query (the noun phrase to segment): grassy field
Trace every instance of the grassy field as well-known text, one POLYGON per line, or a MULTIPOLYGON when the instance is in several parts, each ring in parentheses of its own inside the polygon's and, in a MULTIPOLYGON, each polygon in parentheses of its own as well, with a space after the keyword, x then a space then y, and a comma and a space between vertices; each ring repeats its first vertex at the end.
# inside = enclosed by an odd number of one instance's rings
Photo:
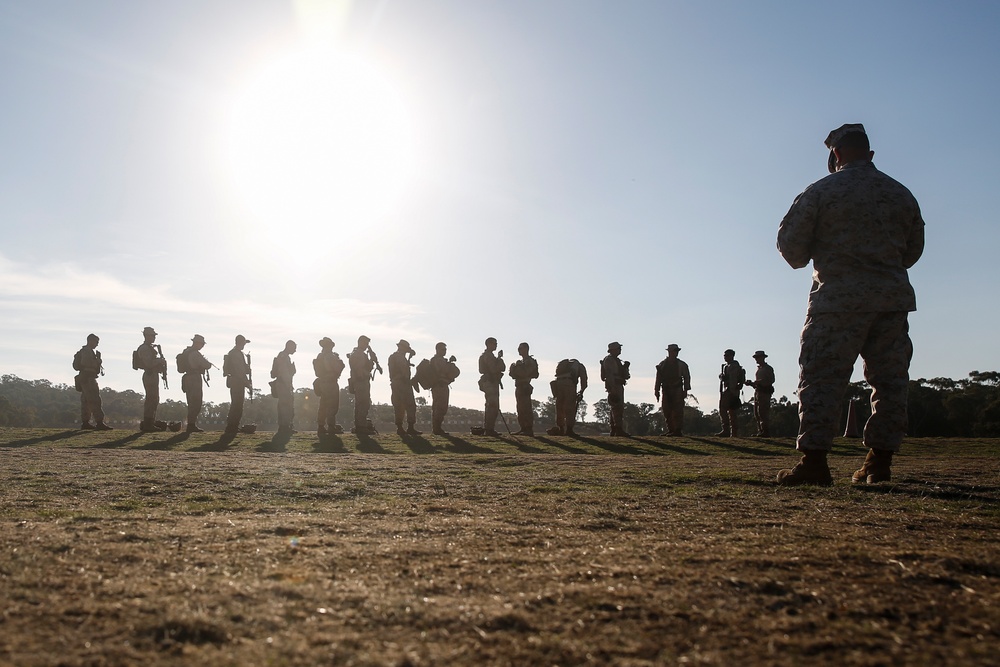
POLYGON ((281 441, 268 432, 222 440, 219 433, 186 434, 0 429, 0 664, 25 665, 496 665, 663 664, 996 665, 1000 630, 1000 440, 909 440, 896 462, 892 484, 853 487, 848 480, 864 456, 857 441, 839 441, 830 460, 837 481, 831 489, 774 487, 774 473, 795 461, 791 440, 691 438, 482 438, 469 435, 319 439, 303 432, 281 441))

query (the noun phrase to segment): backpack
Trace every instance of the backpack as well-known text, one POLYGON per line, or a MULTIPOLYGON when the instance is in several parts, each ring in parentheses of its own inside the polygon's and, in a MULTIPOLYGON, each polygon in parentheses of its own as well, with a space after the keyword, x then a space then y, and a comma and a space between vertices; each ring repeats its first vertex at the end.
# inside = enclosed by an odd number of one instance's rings
POLYGON ((137 349, 132 352, 132 366, 134 370, 138 370, 142 369, 140 361, 139 350, 137 349))
POLYGON ((72 368, 77 371, 81 371, 82 369, 80 363, 80 358, 83 351, 82 347, 74 356, 72 364, 72 368))
POLYGON ((562 361, 558 362, 555 374, 556 378, 567 378, 571 379, 575 385, 579 378, 575 364, 570 359, 563 359, 562 361))
POLYGON ((176 360, 177 370, 179 374, 185 374, 191 372, 191 367, 188 358, 188 350, 186 349, 176 355, 176 360))
POLYGON ((223 361, 222 373, 225 378, 233 374, 232 363, 230 359, 230 353, 224 354, 223 361))
POLYGON ((432 386, 435 379, 433 370, 428 359, 423 359, 415 368, 413 379, 422 389, 429 390, 432 386))

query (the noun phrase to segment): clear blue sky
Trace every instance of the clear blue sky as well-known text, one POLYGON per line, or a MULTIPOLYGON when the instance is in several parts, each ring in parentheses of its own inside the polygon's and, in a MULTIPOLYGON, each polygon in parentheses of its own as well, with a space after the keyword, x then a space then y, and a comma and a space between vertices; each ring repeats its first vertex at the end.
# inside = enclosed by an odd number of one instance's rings
MULTIPOLYGON (((1000 4, 982 2, 684 2, 391 0, 364 2, 213 0, 146 2, 0 1, 0 5, 0 219, 4 228, 0 254, 0 372, 70 383, 72 355, 91 331, 101 336, 109 387, 142 390, 129 358, 147 324, 155 327, 170 361, 199 332, 207 338, 206 356, 218 365, 238 332, 247 335, 259 379, 287 338, 299 342, 297 387, 311 384, 318 338, 329 335, 343 354, 365 333, 384 359, 405 336, 423 358, 445 340, 464 371, 453 392, 456 404, 478 408, 476 361, 486 336, 495 336, 512 361, 518 343, 526 339, 543 367, 535 398, 545 400, 556 360, 577 356, 596 375, 608 341, 619 340, 634 369, 626 400, 652 402, 652 369, 675 341, 694 374, 694 392, 706 411, 715 406, 721 351, 730 346, 748 369, 754 349, 766 349, 777 374, 777 392, 794 400, 799 340, 811 270, 792 271, 774 250, 777 225, 798 192, 825 174, 825 134, 846 121, 867 126, 878 167, 912 189, 927 221, 927 249, 911 274, 919 305, 911 320, 914 377, 964 377, 970 370, 996 370, 998 264, 997 186, 1000 4)), ((221 377, 206 394, 207 400, 229 400, 221 377)), ((374 384, 374 400, 389 402, 388 380, 374 384)), ((164 398, 184 399, 176 380, 164 398)), ((587 402, 604 395, 597 380, 587 402)), ((514 407, 510 386, 502 404, 514 407)))

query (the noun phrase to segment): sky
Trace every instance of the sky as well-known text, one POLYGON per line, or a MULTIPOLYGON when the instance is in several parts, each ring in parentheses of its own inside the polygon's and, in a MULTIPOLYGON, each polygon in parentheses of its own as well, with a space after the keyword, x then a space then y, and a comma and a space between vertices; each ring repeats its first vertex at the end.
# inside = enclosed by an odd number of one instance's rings
MULTIPOLYGON (((107 387, 143 391, 130 360, 145 325, 156 328, 174 380, 161 398, 184 400, 172 361, 196 333, 206 336, 205 356, 219 367, 236 334, 244 334, 259 379, 288 339, 298 342, 296 387, 309 386, 319 338, 330 336, 343 356, 366 334, 383 361, 405 337, 423 359, 443 340, 463 371, 452 390, 452 404, 481 408, 476 359, 492 335, 511 362, 525 340, 542 368, 534 398, 545 401, 557 360, 578 357, 590 371, 589 404, 604 396, 598 369, 610 341, 619 341, 633 369, 625 400, 652 403, 654 368, 672 342, 693 371, 693 395, 706 413, 717 405, 718 373, 726 347, 752 372, 754 350, 766 350, 777 375, 776 394, 796 401, 798 343, 812 269, 792 270, 775 250, 776 228, 796 195, 826 174, 825 135, 843 123, 865 123, 878 167, 914 192, 927 225, 925 255, 910 272, 919 308, 909 319, 915 350, 911 378, 964 377, 972 370, 999 370, 995 332, 1000 331, 997 204, 1000 3, 881 2, 493 0, 174 0, 170 2, 0 0, 0 373, 72 384, 71 358, 90 332, 100 335, 107 387)), ((229 400, 219 376, 204 393, 207 401, 229 400)), ((373 383, 374 401, 389 402, 388 378, 373 383)), ((514 408, 512 381, 501 405, 514 408)))

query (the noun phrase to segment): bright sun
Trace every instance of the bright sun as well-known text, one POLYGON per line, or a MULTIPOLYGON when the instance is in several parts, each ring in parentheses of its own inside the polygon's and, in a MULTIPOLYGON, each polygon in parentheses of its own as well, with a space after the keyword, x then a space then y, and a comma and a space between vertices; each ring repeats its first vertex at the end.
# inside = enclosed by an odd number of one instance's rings
POLYGON ((228 173, 240 204, 257 219, 272 241, 297 237, 316 229, 356 230, 389 217, 409 181, 413 160, 413 147, 408 115, 397 88, 375 67, 360 58, 328 48, 311 47, 283 54, 249 80, 235 99, 228 122, 227 151, 228 173))

